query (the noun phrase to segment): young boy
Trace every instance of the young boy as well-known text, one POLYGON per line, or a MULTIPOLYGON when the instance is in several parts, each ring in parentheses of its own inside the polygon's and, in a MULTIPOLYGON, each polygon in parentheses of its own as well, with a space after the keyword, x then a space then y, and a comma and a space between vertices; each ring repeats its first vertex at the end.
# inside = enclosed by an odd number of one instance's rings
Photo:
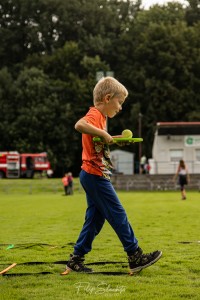
POLYGON ((78 239, 74 247, 74 251, 71 255, 66 267, 66 271, 73 270, 79 272, 92 272, 92 269, 88 268, 84 265, 84 255, 91 251, 94 238, 98 235, 102 228, 106 219, 118 236, 128 257, 129 266, 132 273, 138 272, 156 262, 162 255, 162 251, 156 251, 149 254, 143 254, 142 249, 138 246, 138 242, 135 236, 132 228, 128 221, 126 213, 110 181, 110 176, 112 168, 108 144, 112 144, 113 140, 112 136, 106 131, 106 118, 112 118, 122 110, 122 106, 128 94, 127 89, 122 84, 112 77, 104 77, 96 85, 93 91, 93 100, 94 106, 89 109, 88 113, 75 124, 75 129, 82 134, 82 145, 83 149, 82 156, 82 169, 80 175, 80 180, 86 194, 87 202, 87 207, 84 225, 81 231, 78 239), (102 137, 104 143, 92 141, 94 136, 102 137))

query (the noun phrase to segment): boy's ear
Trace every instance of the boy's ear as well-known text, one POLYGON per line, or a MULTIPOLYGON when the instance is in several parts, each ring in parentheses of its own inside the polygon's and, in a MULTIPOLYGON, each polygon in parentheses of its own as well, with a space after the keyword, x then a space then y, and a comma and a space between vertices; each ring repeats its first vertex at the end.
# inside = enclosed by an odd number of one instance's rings
POLYGON ((106 103, 110 103, 109 102, 111 98, 111 95, 110 94, 106 94, 108 95, 105 95, 104 99, 106 103))

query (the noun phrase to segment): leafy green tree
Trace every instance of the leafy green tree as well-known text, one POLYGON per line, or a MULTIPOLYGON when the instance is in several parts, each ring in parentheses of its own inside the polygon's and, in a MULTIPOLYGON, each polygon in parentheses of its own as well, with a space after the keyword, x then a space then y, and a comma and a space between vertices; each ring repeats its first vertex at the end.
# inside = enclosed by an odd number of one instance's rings
POLYGON ((71 167, 75 158, 75 149, 72 145, 74 146, 77 138, 73 131, 73 121, 75 117, 75 110, 73 109, 72 102, 63 101, 63 93, 66 93, 66 99, 68 94, 67 85, 65 87, 62 82, 59 86, 59 81, 53 82, 43 72, 33 68, 22 71, 18 78, 16 84, 18 91, 16 98, 18 105, 18 112, 19 116, 16 120, 15 124, 15 128, 18 128, 18 132, 16 132, 14 142, 20 151, 46 151, 51 154, 51 161, 55 170, 60 170, 71 167))
POLYGON ((162 9, 157 6, 148 11, 142 12, 138 14, 133 26, 125 38, 128 42, 126 52, 126 68, 122 74, 129 87, 131 100, 128 105, 132 106, 129 124, 138 124, 138 111, 133 107, 140 107, 140 111, 143 116, 142 122, 143 132, 146 142, 143 146, 150 157, 154 131, 154 127, 157 121, 186 121, 193 116, 192 112, 196 109, 200 100, 199 97, 200 78, 199 69, 199 61, 200 57, 199 52, 200 39, 198 34, 199 30, 199 25, 188 27, 184 20, 184 9, 176 5, 170 5, 162 9), (180 10, 175 19, 173 8, 177 7, 180 10), (132 35, 132 44, 130 40, 132 35))
POLYGON ((55 49, 60 48, 68 41, 78 41, 81 45, 83 50, 89 55, 98 55, 96 54, 106 55, 105 50, 111 48, 113 38, 118 37, 120 33, 126 26, 127 21, 134 11, 138 9, 140 1, 133 2, 128 0, 126 2, 114 0, 110 1, 106 0, 100 0, 96 1, 90 0, 85 1, 81 0, 68 1, 60 0, 2 0, 0 7, 0 35, 1 43, 0 60, 1 62, 0 67, 7 66, 12 67, 12 64, 23 62, 29 54, 37 53, 44 54, 51 54, 55 49))
POLYGON ((200 20, 200 1, 198 0, 188 0, 188 4, 189 4, 186 9, 186 20, 189 26, 193 25, 195 23, 199 22, 200 20))
POLYGON ((11 150, 13 150, 10 146, 12 139, 14 135, 15 129, 12 125, 13 120, 15 119, 16 115, 15 107, 13 99, 13 95, 15 95, 16 91, 14 83, 12 76, 8 70, 7 68, 4 68, 0 70, 0 121, 1 119, 0 126, 0 151, 11 150))

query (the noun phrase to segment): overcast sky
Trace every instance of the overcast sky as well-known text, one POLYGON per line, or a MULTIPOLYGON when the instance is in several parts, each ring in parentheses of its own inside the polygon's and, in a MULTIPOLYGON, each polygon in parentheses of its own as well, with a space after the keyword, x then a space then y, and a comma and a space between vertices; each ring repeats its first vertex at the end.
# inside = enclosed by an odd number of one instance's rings
POLYGON ((174 2, 172 1, 183 3, 181 4, 185 4, 189 3, 185 0, 144 0, 142 1, 143 5, 144 8, 148 8, 153 5, 156 4, 160 4, 160 5, 164 4, 168 2, 174 2))

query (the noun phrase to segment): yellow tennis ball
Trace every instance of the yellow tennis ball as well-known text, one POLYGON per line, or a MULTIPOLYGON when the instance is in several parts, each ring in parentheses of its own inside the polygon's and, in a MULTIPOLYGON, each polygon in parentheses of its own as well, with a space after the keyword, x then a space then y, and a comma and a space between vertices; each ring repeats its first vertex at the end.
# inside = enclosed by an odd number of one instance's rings
POLYGON ((122 137, 125 138, 132 138, 133 134, 131 130, 127 129, 126 129, 122 131, 122 137))

